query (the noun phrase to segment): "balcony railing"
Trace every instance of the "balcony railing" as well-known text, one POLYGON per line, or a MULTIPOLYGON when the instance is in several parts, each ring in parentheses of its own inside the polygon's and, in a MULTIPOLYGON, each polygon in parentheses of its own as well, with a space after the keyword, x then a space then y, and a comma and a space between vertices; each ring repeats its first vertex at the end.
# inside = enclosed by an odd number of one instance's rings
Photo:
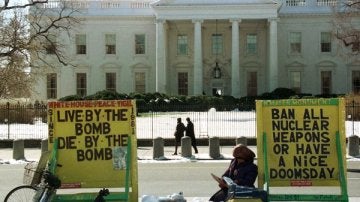
MULTIPOLYGON (((285 0, 285 5, 289 7, 297 7, 302 6, 300 7, 309 6, 327 6, 325 7, 332 6, 336 6, 339 1, 339 0, 306 0, 285 0)), ((345 0, 340 0, 341 1, 347 1, 345 0)))
POLYGON ((65 3, 68 7, 80 9, 87 9, 91 8, 102 9, 117 9, 121 8, 122 9, 126 8, 133 9, 141 9, 150 8, 150 3, 154 1, 155 0, 141 0, 137 1, 125 0, 120 1, 118 0, 109 0, 95 1, 97 0, 92 1, 82 0, 67 0, 63 1, 57 0, 50 0, 48 3, 39 5, 43 8, 60 8, 65 3))

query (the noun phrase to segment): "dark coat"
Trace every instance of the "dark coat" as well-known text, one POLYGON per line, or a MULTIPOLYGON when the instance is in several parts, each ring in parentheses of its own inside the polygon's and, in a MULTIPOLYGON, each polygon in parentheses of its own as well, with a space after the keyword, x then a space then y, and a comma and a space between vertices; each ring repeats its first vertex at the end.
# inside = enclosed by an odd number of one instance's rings
MULTIPOLYGON (((236 158, 235 158, 231 161, 230 165, 223 175, 224 176, 231 178, 237 185, 250 187, 254 187, 254 184, 258 174, 258 167, 252 162, 254 161, 245 161, 244 163, 238 164, 236 158)), ((228 189, 226 188, 222 188, 211 197, 210 200, 211 201, 217 202, 224 201, 228 198, 228 189)))
POLYGON ((186 129, 186 136, 193 137, 195 137, 194 128, 194 126, 192 122, 190 121, 188 121, 186 129))
POLYGON ((258 173, 258 167, 251 161, 247 161, 243 163, 239 164, 238 165, 236 159, 233 159, 231 162, 229 167, 223 175, 224 176, 231 178, 237 185, 243 186, 254 187, 254 184, 256 180, 258 173))
POLYGON ((184 136, 184 132, 186 128, 184 124, 182 122, 178 122, 176 128, 176 130, 174 134, 175 137, 177 142, 180 142, 182 137, 184 136))

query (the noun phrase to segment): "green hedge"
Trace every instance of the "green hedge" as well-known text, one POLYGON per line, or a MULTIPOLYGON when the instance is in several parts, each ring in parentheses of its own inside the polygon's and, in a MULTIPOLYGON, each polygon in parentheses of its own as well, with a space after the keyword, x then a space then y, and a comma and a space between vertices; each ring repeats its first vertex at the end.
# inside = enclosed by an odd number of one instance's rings
POLYGON ((135 99, 137 104, 138 112, 157 111, 206 111, 212 108, 216 108, 217 111, 227 111, 236 109, 242 111, 255 110, 255 100, 283 99, 287 99, 291 98, 295 99, 306 98, 331 97, 336 97, 339 95, 317 95, 313 96, 312 94, 296 94, 293 90, 286 88, 278 88, 271 92, 264 93, 258 96, 247 96, 239 98, 235 98, 231 96, 207 96, 203 95, 197 96, 172 96, 160 93, 149 93, 141 94, 137 93, 123 94, 111 91, 100 91, 92 95, 84 97, 80 97, 76 95, 67 96, 60 99, 61 101, 84 100, 101 100, 124 99, 135 99))
MULTIPOLYGON (((297 94, 290 89, 284 88, 279 88, 269 93, 264 93, 258 96, 248 96, 239 98, 235 98, 231 96, 207 96, 203 95, 199 96, 171 96, 160 93, 150 93, 142 94, 136 93, 124 94, 111 91, 100 91, 92 95, 81 97, 77 95, 72 95, 61 98, 60 101, 91 100, 106 100, 129 99, 135 99, 136 101, 138 112, 161 111, 167 112, 176 111, 207 111, 211 108, 214 108, 218 111, 228 111, 235 110, 246 111, 255 110, 255 100, 280 99, 287 99, 291 98, 295 99, 306 98, 326 98, 344 96, 334 94, 326 95, 297 94)), ((13 123, 17 123, 32 124, 41 117, 42 122, 47 122, 47 107, 46 103, 36 101, 34 104, 19 104, 0 105, 0 124, 13 123)), ((359 116, 352 115, 357 120, 359 120, 359 116)), ((354 109, 349 108, 350 112, 354 109)))

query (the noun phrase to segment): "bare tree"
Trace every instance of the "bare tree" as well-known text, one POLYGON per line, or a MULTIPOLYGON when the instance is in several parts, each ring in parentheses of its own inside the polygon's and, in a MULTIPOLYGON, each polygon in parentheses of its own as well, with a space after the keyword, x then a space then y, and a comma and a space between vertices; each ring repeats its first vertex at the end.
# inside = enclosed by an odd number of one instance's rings
POLYGON ((65 33, 70 34, 71 29, 80 22, 74 17, 77 10, 73 8, 71 2, 62 0, 55 1, 41 0, 26 0, 22 1, 16 0, 4 0, 0 5, 0 79, 0 98, 8 98, 28 96, 31 91, 33 82, 37 79, 35 73, 41 71, 33 71, 43 68, 60 66, 57 64, 67 65, 71 62, 64 52, 62 41, 56 40, 59 35, 65 33))
POLYGON ((335 27, 334 33, 335 37, 341 41, 341 42, 349 51, 348 53, 355 56, 360 54, 360 0, 353 0, 349 1, 345 0, 345 1, 341 2, 339 6, 334 9, 334 29, 335 27))

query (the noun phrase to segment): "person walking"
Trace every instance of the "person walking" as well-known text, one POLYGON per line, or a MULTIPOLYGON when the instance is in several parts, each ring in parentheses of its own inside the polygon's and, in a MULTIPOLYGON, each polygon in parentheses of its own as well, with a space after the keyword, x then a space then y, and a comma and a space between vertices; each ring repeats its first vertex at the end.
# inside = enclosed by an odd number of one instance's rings
POLYGON ((175 138, 175 151, 173 155, 177 155, 177 151, 178 147, 179 146, 181 142, 181 138, 184 136, 184 132, 186 128, 184 124, 182 122, 181 118, 177 118, 177 124, 176 129, 174 134, 175 138))
POLYGON ((199 153, 198 152, 196 140, 194 130, 194 126, 192 122, 188 116, 186 119, 187 123, 186 130, 186 136, 190 137, 191 139, 191 144, 195 151, 195 154, 199 153))

